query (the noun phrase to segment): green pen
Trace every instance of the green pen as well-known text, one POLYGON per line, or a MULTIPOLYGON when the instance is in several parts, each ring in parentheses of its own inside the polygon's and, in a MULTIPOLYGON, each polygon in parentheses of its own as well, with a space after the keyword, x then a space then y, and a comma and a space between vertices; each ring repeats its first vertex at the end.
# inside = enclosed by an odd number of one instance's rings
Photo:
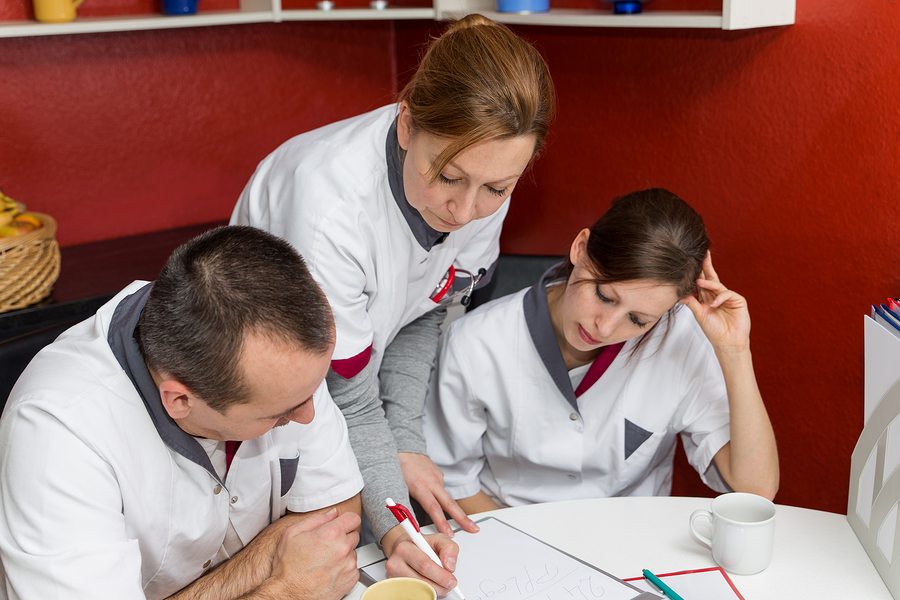
POLYGON ((664 595, 672 600, 684 600, 684 599, 654 574, 650 571, 646 569, 642 570, 643 577, 660 590, 664 595))

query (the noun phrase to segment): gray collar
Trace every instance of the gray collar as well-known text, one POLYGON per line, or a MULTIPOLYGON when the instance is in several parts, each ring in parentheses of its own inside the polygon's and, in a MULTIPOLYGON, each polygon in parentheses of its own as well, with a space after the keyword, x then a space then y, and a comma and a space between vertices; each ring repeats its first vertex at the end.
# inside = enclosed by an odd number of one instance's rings
POLYGON ((523 307, 527 328, 537 351, 547 370, 560 392, 573 408, 578 410, 576 396, 552 325, 547 298, 546 287, 552 280, 552 275, 559 265, 554 265, 544 272, 537 283, 526 292, 523 301, 523 307))
MULTIPOLYGON (((580 412, 577 402, 578 395, 572 385, 553 327, 548 304, 546 288, 553 280, 553 276, 561 263, 557 263, 546 271, 535 285, 527 291, 523 300, 523 308, 527 327, 533 342, 548 372, 559 390, 576 412, 580 412)), ((616 358, 626 343, 623 342, 603 347, 591 364, 578 388, 588 389, 594 385, 616 358)))
POLYGON ((397 132, 397 122, 395 118, 388 132, 386 143, 386 154, 388 181, 394 198, 409 227, 415 238, 422 248, 428 251, 445 240, 448 233, 438 231, 429 226, 418 211, 411 206, 406 198, 403 182, 403 168, 397 132))
POLYGON ((207 454, 197 440, 181 429, 163 408, 158 389, 150 374, 135 336, 139 320, 152 288, 152 282, 123 299, 116 308, 110 323, 107 340, 113 354, 141 397, 149 415, 161 438, 172 450, 204 468, 221 483, 223 483, 213 467, 207 454))

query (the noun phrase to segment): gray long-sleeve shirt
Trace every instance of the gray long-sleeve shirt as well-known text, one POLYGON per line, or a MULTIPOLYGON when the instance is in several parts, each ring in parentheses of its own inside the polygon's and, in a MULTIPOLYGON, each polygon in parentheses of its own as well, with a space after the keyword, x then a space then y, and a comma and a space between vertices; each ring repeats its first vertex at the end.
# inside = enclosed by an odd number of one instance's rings
POLYGON ((327 378, 330 393, 346 418, 350 438, 365 484, 362 493, 363 510, 375 537, 379 541, 397 522, 385 507, 384 500, 388 497, 409 506, 409 496, 399 463, 398 452, 425 453, 425 441, 422 429, 425 399, 438 348, 442 323, 447 312, 445 307, 439 307, 411 322, 401 329, 384 351, 380 372, 376 373, 371 362, 353 378, 345 379, 331 370, 327 378))

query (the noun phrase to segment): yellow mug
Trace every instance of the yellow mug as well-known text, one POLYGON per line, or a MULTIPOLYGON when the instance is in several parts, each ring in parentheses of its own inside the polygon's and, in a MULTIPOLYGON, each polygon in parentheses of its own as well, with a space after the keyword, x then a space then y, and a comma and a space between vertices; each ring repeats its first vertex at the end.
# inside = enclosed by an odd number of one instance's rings
POLYGON ((362 595, 362 600, 436 600, 437 596, 435 590, 428 584, 418 579, 403 577, 395 577, 378 582, 368 588, 362 595))
POLYGON ((73 21, 76 16, 76 9, 84 0, 33 0, 35 14, 35 18, 39 21, 49 23, 60 23, 73 21))

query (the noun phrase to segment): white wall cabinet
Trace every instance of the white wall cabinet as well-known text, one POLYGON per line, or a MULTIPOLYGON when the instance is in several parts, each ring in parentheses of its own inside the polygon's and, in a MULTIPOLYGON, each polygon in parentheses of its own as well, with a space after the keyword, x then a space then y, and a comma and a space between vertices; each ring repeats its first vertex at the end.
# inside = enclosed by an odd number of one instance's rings
POLYGON ((69 23, 51 24, 30 21, 0 22, 0 37, 14 37, 193 27, 250 23, 293 21, 342 20, 441 20, 456 19, 473 12, 479 12, 497 21, 510 24, 634 28, 699 28, 733 30, 794 24, 796 0, 723 0, 722 12, 700 11, 656 12, 651 8, 638 15, 614 15, 608 10, 552 9, 546 13, 520 14, 495 12, 495 0, 434 0, 433 8, 389 8, 381 10, 359 8, 345 9, 336 8, 330 11, 281 9, 281 0, 241 0, 239 10, 199 12, 195 15, 179 16, 149 15, 126 15, 110 17, 83 17, 69 23))

